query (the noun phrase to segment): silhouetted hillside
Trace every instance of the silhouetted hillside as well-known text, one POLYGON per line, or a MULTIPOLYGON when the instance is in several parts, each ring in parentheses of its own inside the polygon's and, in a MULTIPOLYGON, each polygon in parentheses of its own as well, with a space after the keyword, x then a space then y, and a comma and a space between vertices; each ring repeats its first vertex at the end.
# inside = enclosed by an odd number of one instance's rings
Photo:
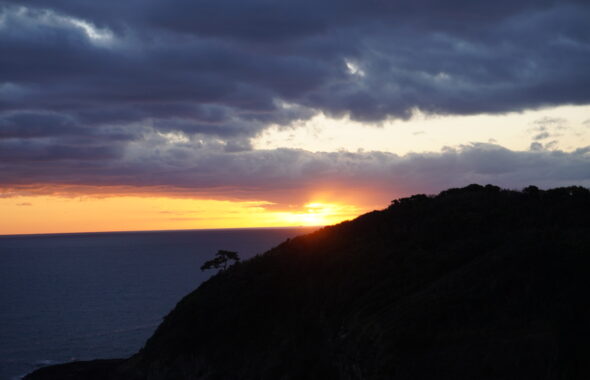
POLYGON ((521 192, 502 190, 494 186, 471 185, 461 189, 449 189, 434 197, 419 195, 394 201, 386 210, 371 212, 353 220, 287 241, 264 254, 234 266, 208 280, 178 303, 139 353, 126 361, 79 363, 37 371, 30 379, 83 378, 84 369, 91 374, 96 365, 112 379, 547 379, 590 379, 590 191, 577 186, 543 191, 530 187, 521 192))

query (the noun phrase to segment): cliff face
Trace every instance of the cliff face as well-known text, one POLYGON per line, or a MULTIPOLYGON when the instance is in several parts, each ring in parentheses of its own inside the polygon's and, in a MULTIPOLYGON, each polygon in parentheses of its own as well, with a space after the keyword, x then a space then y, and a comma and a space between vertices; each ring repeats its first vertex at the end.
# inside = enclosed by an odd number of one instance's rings
MULTIPOLYGON (((110 363, 105 379, 299 379, 303 378, 396 379, 446 378, 453 379, 590 379, 590 297, 590 192, 582 188, 562 188, 543 192, 531 187, 522 192, 504 191, 494 186, 474 186, 446 191, 435 197, 417 196, 396 201, 388 208, 288 241, 258 257, 234 266, 210 279, 178 303, 139 353, 124 361, 110 363)), ((89 363, 78 363, 63 371, 61 378, 73 370, 93 372, 89 363)), ((54 378, 40 370, 29 378, 54 378)))

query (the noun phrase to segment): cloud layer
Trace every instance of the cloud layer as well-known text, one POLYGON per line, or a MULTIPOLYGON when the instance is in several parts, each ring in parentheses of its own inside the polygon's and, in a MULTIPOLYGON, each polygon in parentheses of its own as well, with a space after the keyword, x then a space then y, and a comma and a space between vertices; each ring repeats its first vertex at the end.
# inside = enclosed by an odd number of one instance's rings
MULTIPOLYGON (((590 103, 590 27, 590 5, 585 1, 393 1, 279 1, 257 0, 175 1, 150 0, 83 2, 75 0, 39 1, 0 1, 0 184, 71 183, 146 186, 158 185, 192 189, 239 188, 246 192, 267 186, 282 188, 304 188, 311 183, 351 180, 404 189, 405 183, 422 184, 427 190, 467 181, 490 181, 501 184, 556 183, 567 180, 586 181, 589 174, 577 165, 587 161, 587 152, 547 153, 539 142, 536 152, 514 152, 477 145, 436 155, 396 156, 378 153, 356 154, 318 154, 289 150, 250 152, 249 139, 272 123, 287 125, 294 120, 311 118, 317 112, 369 122, 408 117, 417 109, 427 113, 452 114, 500 113, 553 105, 590 103), (477 158, 490 156, 509 166, 501 170, 477 158)), ((536 140, 543 141, 551 136, 540 128, 536 140)))
POLYGON ((314 153, 303 150, 283 149, 246 151, 227 153, 223 146, 206 145, 196 148, 193 143, 165 143, 162 136, 153 136, 148 142, 154 149, 144 149, 146 145, 137 145, 137 150, 131 148, 118 160, 95 160, 94 152, 88 152, 89 157, 62 161, 57 165, 52 161, 41 160, 27 163, 2 161, 0 165, 0 183, 12 183, 4 191, 5 195, 32 194, 56 191, 55 187, 41 188, 29 187, 31 183, 60 185, 62 192, 107 192, 114 187, 119 193, 130 192, 158 193, 179 196, 229 199, 262 199, 284 205, 299 205, 311 201, 318 195, 339 200, 346 199, 372 207, 382 206, 394 197, 409 195, 416 192, 435 193, 449 187, 463 186, 470 183, 491 183, 510 188, 522 188, 533 183, 543 188, 575 184, 590 187, 590 147, 568 153, 541 149, 522 152, 517 152, 492 144, 472 144, 436 153, 416 153, 403 156, 381 152, 352 153, 348 152, 314 153), (22 172, 27 175, 15 180, 22 172), (91 190, 80 187, 89 185, 91 190))

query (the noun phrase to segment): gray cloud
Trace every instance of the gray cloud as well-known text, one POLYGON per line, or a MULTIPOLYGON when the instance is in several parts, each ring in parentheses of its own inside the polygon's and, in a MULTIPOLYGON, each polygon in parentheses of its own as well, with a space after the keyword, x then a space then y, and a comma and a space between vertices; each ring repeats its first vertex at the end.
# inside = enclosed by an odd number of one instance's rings
POLYGON ((64 113, 88 125, 159 120, 161 124, 193 132, 223 135, 252 135, 271 122, 286 123, 294 119, 310 117, 310 112, 321 110, 332 115, 350 114, 353 119, 375 121, 390 117, 408 117, 415 107, 427 112, 463 114, 512 111, 555 104, 588 103, 589 65, 590 32, 586 26, 590 11, 586 2, 565 1, 480 3, 418 1, 389 3, 377 1, 312 2, 308 1, 237 1, 193 2, 182 0, 171 2, 149 0, 144 2, 99 2, 84 5, 77 1, 56 1, 49 6, 44 1, 8 2, 2 7, 2 32, 0 36, 0 79, 5 97, 1 110, 30 109, 64 113), (286 114, 276 100, 309 108, 286 114), (104 34, 110 38, 92 38, 92 33, 104 34))
POLYGON ((534 140, 541 140, 546 139, 552 136, 547 132, 542 132, 534 136, 533 137, 534 140))
MULTIPOLYGON (((512 1, 480 2, 419 0, 415 1, 311 1, 221 0, 213 1, 163 0, 81 2, 76 0, 0 2, 0 184, 10 186, 37 183, 86 184, 149 187, 162 186, 189 191, 211 191, 222 188, 243 198, 269 187, 276 190, 305 189, 333 182, 379 185, 390 191, 433 190, 472 181, 505 184, 554 184, 564 181, 587 181, 588 173, 577 166, 587 160, 587 152, 550 153, 548 144, 532 143, 530 152, 513 152, 491 145, 476 145, 438 154, 398 156, 381 153, 313 153, 291 150, 252 152, 249 139, 274 122, 285 126, 296 120, 307 119, 318 112, 372 122, 392 118, 408 118, 416 108, 428 113, 447 114, 499 113, 562 104, 589 104, 590 79, 590 5, 585 1, 512 1), (540 162, 556 166, 553 182, 540 162), (465 157, 472 157, 480 166, 470 166, 465 157), (501 162, 513 169, 499 167, 501 162)), ((538 141, 555 136, 554 130, 535 131, 538 141)), ((546 128, 561 122, 548 120, 535 126, 546 128)))
POLYGON ((547 150, 556 148, 559 144, 559 140, 553 140, 543 143, 545 144, 539 142, 550 138, 554 139, 563 136, 563 131, 570 128, 567 124, 567 120, 563 118, 543 117, 533 122, 534 127, 528 130, 533 133, 531 146, 531 150, 540 150, 544 149, 547 150))
POLYGON ((19 186, 26 188, 28 183, 49 183, 66 186, 97 185, 111 187, 129 186, 131 191, 148 193, 155 190, 177 195, 217 197, 224 198, 269 200, 283 204, 292 204, 309 201, 310 195, 322 189, 336 191, 335 200, 346 194, 363 193, 368 204, 381 204, 393 196, 406 195, 418 192, 434 193, 443 189, 473 183, 491 183, 511 188, 519 188, 532 184, 542 187, 548 187, 574 184, 590 186, 590 147, 568 153, 546 149, 540 144, 529 151, 512 151, 497 145, 481 143, 447 149, 439 153, 414 153, 403 156, 380 152, 351 153, 347 152, 319 153, 288 149, 227 152, 223 145, 205 144, 196 149, 193 143, 164 145, 153 137, 154 141, 147 141, 145 146, 137 146, 135 151, 130 150, 120 159, 103 159, 92 162, 81 160, 62 161, 59 166, 45 160, 32 166, 27 163, 0 164, 0 182, 9 184, 13 195, 17 195, 19 186), (14 174, 27 172, 26 180, 14 174), (150 143, 159 148, 150 149, 150 143))

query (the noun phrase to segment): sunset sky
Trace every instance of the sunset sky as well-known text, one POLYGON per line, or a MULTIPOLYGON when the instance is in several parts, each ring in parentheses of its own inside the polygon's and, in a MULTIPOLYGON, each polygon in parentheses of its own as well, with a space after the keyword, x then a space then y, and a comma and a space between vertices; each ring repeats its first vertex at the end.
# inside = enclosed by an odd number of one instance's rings
POLYGON ((407 0, 321 1, 250 0, 0 1, 0 234, 317 225, 330 224, 387 206, 392 199, 417 193, 436 193, 447 188, 479 183, 518 189, 532 184, 543 188, 572 185, 590 186, 590 3, 586 1, 458 1, 407 0))

